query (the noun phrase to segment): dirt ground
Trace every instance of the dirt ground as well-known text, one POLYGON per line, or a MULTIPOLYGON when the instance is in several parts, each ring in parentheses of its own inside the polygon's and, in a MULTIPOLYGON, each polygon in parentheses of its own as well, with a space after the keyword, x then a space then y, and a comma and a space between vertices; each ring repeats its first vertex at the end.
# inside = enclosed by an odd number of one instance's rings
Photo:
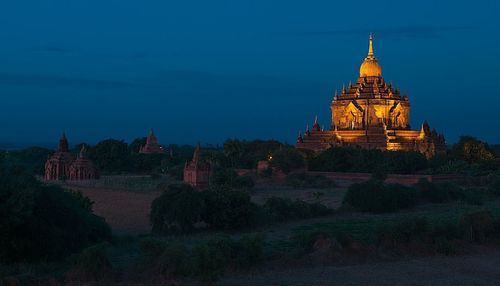
MULTIPOLYGON (((152 201, 160 195, 161 191, 157 190, 156 186, 159 182, 151 180, 148 176, 107 176, 98 181, 93 181, 73 183, 68 183, 64 185, 65 187, 82 192, 82 194, 90 198, 94 203, 93 207, 94 213, 105 218, 106 222, 110 225, 114 233, 120 235, 137 235, 148 234, 151 229, 149 222, 149 214, 152 201)), ((252 200, 259 204, 264 203, 266 199, 272 196, 285 197, 292 199, 299 199, 311 202, 319 202, 331 208, 338 208, 340 205, 345 192, 345 188, 327 189, 318 190, 312 189, 300 190, 276 188, 256 188, 252 195, 252 200), (316 197, 314 193, 320 193, 316 197)))
MULTIPOLYGON (((391 262, 384 262, 339 266, 328 265, 311 267, 299 267, 283 270, 263 269, 248 273, 227 273, 216 285, 288 285, 326 285, 463 285, 500 285, 500 250, 496 249, 479 251, 478 254, 447 257, 443 256, 422 257, 391 262)), ((98 215, 103 216, 112 228, 114 233, 120 235, 138 235, 150 233, 149 214, 151 203, 162 192, 150 186, 150 181, 135 180, 132 185, 129 181, 116 183, 110 178, 109 182, 104 181, 96 185, 83 184, 77 185, 67 185, 71 189, 80 191, 94 202, 94 212, 98 215)), ((261 203, 271 196, 285 196, 293 199, 297 198, 309 201, 317 201, 334 208, 340 206, 342 198, 345 192, 345 187, 331 190, 320 190, 322 194, 318 197, 313 193, 319 190, 256 189, 252 197, 253 201, 261 203)), ((268 236, 276 239, 288 237, 293 229, 303 224, 312 224, 331 220, 331 216, 303 221, 286 223, 278 229, 274 226, 261 229, 268 236)))
POLYGON ((289 286, 300 285, 314 285, 318 286, 329 285, 438 285, 442 286, 453 285, 500 285, 500 271, 498 267, 500 263, 500 251, 494 251, 476 255, 445 257, 441 256, 421 258, 395 262, 373 263, 340 267, 336 266, 317 266, 313 268, 301 268, 282 271, 268 271, 239 275, 228 275, 216 284, 228 286, 263 285, 285 285, 289 286))
POLYGON ((75 190, 81 191, 83 195, 89 197, 94 203, 93 207, 94 213, 105 218, 106 222, 110 225, 115 234, 126 235, 134 235, 149 234, 151 229, 149 222, 149 214, 152 201, 160 195, 160 191, 135 192, 124 190, 105 189, 81 187, 71 187, 75 190))

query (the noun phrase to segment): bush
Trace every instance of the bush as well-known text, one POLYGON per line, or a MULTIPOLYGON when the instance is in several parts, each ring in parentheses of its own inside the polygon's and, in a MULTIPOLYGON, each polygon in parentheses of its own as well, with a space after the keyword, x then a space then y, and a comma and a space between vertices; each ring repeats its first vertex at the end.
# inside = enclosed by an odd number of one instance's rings
POLYGON ((169 185, 167 190, 162 193, 162 195, 154 200, 151 205, 150 221, 152 225, 152 231, 156 233, 168 233, 180 230, 184 232, 188 232, 194 229, 194 224, 200 221, 205 205, 202 197, 198 191, 194 190, 191 186, 184 184, 178 185, 169 185))
POLYGON ((255 185, 255 183, 251 176, 239 176, 233 180, 233 187, 237 189, 252 189, 255 185))
POLYGON ((234 182, 238 176, 238 175, 234 169, 228 168, 217 168, 213 173, 211 177, 210 182, 211 185, 216 187, 221 186, 232 187, 234 182))
POLYGON ((408 219, 401 222, 395 226, 385 226, 381 227, 376 230, 376 235, 378 243, 387 246, 394 247, 400 244, 405 243, 409 243, 413 241, 422 241, 429 232, 429 224, 426 218, 411 218, 413 219, 408 219))
POLYGON ((439 186, 435 184, 430 182, 426 179, 420 179, 415 186, 424 200, 428 201, 432 203, 443 203, 448 201, 452 199, 452 194, 449 189, 445 185, 439 186))
POLYGON ((316 203, 308 203, 301 200, 297 200, 293 201, 287 198, 272 197, 267 199, 263 206, 269 217, 269 220, 278 222, 290 220, 295 219, 303 219, 327 215, 333 211, 322 204, 316 203))
POLYGON ((229 237, 218 237, 201 243, 194 247, 193 252, 194 267, 196 276, 203 281, 215 281, 222 276, 233 255, 234 243, 229 237))
POLYGON ((220 229, 235 229, 252 225, 254 222, 258 206, 251 202, 250 196, 247 192, 232 190, 228 190, 224 188, 217 188, 203 191, 203 194, 206 208, 202 214, 202 218, 211 228, 220 229))
POLYGON ((223 235, 215 236, 205 241, 197 242, 191 249, 181 242, 165 241, 151 238, 142 240, 140 246, 144 267, 151 270, 155 274, 163 275, 171 277, 186 276, 194 276, 203 281, 210 282, 216 281, 224 273, 227 268, 233 267, 239 267, 243 268, 255 266, 263 260, 265 243, 263 236, 259 234, 250 234, 242 236, 237 242, 228 236, 223 235))
POLYGON ((241 237, 237 245, 237 254, 236 258, 239 266, 242 267, 249 267, 257 265, 264 259, 264 250, 265 244, 264 237, 259 234, 248 234, 241 237))
POLYGON ((498 196, 499 194, 500 196, 500 177, 496 177, 498 178, 495 178, 488 188, 488 189, 490 193, 498 196))
POLYGON ((186 276, 191 274, 191 268, 188 249, 183 244, 174 242, 168 242, 152 239, 146 239, 141 241, 140 247, 143 254, 143 262, 147 268, 151 270, 154 274, 168 276, 186 276))
POLYGON ((463 216, 460 220, 459 226, 465 239, 471 242, 477 242, 481 243, 485 241, 492 234, 494 230, 494 220, 491 212, 487 211, 478 211, 463 216))
POLYGON ((427 169, 427 160, 423 154, 417 152, 395 151, 390 151, 370 150, 358 148, 334 147, 326 150, 318 155, 311 158, 308 162, 308 166, 309 170, 314 171, 343 172, 361 172, 370 173, 376 170, 380 173, 393 173, 408 174, 427 169))
POLYGON ((418 202, 418 194, 415 189, 401 185, 395 184, 385 184, 381 181, 375 180, 368 180, 370 181, 351 185, 346 194, 343 201, 343 205, 349 205, 363 212, 384 213, 391 212, 415 206, 418 202))
POLYGON ((461 189, 460 193, 458 195, 460 200, 468 204, 475 205, 481 205, 483 204, 485 199, 485 195, 483 190, 478 188, 464 188, 466 189, 461 189))
POLYGON ((102 279, 106 277, 110 272, 112 268, 109 260, 107 254, 107 243, 102 243, 89 247, 85 249, 79 254, 75 255, 70 258, 74 267, 73 272, 81 279, 88 281, 93 281, 102 279))
POLYGON ((331 180, 322 175, 318 175, 310 174, 303 172, 298 173, 293 173, 288 175, 285 180, 286 184, 291 187, 298 189, 303 188, 332 188, 337 185, 331 180))
POLYGON ((305 167, 304 159, 301 153, 295 148, 291 147, 292 148, 284 148, 274 153, 270 162, 270 167, 275 167, 282 171, 283 173, 287 174, 292 171, 298 169, 305 167))
POLYGON ((183 165, 178 165, 176 166, 175 166, 168 168, 167 173, 173 178, 177 180, 182 181, 183 179, 184 173, 183 175, 184 167, 183 165))
POLYGON ((0 170, 0 215, 1 219, 0 225, 0 260, 9 262, 20 261, 49 261, 58 260, 79 251, 88 246, 111 238, 111 230, 102 218, 92 214, 88 207, 72 193, 54 185, 47 186, 40 183, 30 176, 20 173, 14 173, 15 168, 8 170, 0 170))
POLYGON ((491 160, 495 158, 494 152, 489 148, 488 144, 470 136, 461 136, 458 143, 455 144, 452 149, 452 152, 455 157, 466 161, 470 163, 475 163, 483 161, 491 160))
POLYGON ((98 142, 94 147, 89 149, 89 156, 103 172, 112 173, 112 174, 121 173, 131 170, 131 155, 127 144, 122 140, 108 139, 98 142))
POLYGON ((431 250, 447 255, 451 255, 456 253, 456 244, 454 240, 460 237, 458 227, 454 224, 449 223, 432 227, 426 218, 414 218, 406 219, 394 226, 384 226, 377 229, 376 234, 378 244, 391 248, 396 248, 402 245, 406 245, 414 243, 423 243, 431 250))

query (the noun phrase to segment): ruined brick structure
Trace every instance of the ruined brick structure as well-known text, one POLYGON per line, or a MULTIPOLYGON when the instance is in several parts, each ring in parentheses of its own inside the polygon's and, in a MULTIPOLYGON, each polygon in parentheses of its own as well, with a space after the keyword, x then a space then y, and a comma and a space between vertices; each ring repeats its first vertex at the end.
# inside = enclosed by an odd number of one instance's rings
POLYGON ((69 180, 93 180, 99 178, 99 174, 96 168, 91 160, 87 158, 86 153, 86 148, 84 144, 81 149, 78 157, 71 165, 69 171, 69 180))
POLYGON ((75 161, 75 156, 69 152, 69 145, 65 133, 63 133, 59 141, 59 146, 55 153, 49 157, 45 164, 45 172, 44 179, 48 181, 53 180, 81 180, 98 179, 99 177, 97 170, 92 162, 86 158, 85 151, 85 146, 83 146, 78 158, 75 161))
POLYGON ((418 151, 429 157, 446 150, 445 140, 443 135, 430 128, 426 121, 419 130, 412 130, 409 123, 410 119, 410 105, 408 96, 400 94, 399 89, 386 82, 382 76, 382 69, 374 55, 372 38, 370 34, 368 54, 361 65, 359 77, 354 84, 349 83, 347 88, 344 84, 340 93, 335 92, 331 106, 331 125, 330 130, 322 130, 316 116, 311 130, 307 127, 304 134, 299 133, 296 144, 297 148, 321 151, 334 146, 357 146, 368 149, 418 151))
POLYGON ((158 153, 162 154, 166 152, 165 151, 163 147, 159 145, 156 137, 154 133, 153 129, 151 129, 146 141, 145 145, 140 147, 139 153, 148 154, 158 153))
POLYGON ((46 161, 45 166, 45 180, 64 180, 69 178, 69 170, 71 165, 74 160, 74 156, 69 151, 68 142, 64 132, 60 138, 58 148, 54 154, 46 161))
POLYGON ((194 152, 193 157, 191 161, 186 161, 184 169, 184 182, 192 186, 201 188, 208 187, 210 178, 212 171, 210 163, 205 163, 200 161, 201 146, 198 143, 198 145, 194 152))

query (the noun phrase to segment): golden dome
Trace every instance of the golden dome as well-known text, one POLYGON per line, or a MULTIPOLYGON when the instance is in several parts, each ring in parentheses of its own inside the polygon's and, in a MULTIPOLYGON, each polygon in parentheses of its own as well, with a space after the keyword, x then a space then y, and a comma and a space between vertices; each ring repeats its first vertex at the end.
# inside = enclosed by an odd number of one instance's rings
POLYGON ((373 41, 372 36, 370 33, 369 44, 369 48, 367 57, 364 60, 360 67, 360 77, 364 77, 375 76, 379 77, 382 76, 382 69, 374 55, 373 50, 373 41))

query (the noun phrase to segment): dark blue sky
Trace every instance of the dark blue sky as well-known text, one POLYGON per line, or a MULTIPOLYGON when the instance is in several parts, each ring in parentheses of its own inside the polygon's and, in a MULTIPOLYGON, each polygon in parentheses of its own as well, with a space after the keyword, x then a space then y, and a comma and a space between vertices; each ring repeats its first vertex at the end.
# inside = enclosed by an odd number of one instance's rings
POLYGON ((329 106, 334 90, 357 78, 360 63, 366 55, 368 34, 373 31, 375 52, 383 69, 383 76, 409 95, 412 106, 411 121, 413 128, 418 128, 424 119, 446 135, 448 142, 454 142, 460 134, 470 134, 493 143, 500 143, 500 86, 500 38, 499 1, 332 1, 141 1, 131 0, 31 1, 1 1, 0 10, 0 142, 56 142, 62 130, 66 130, 71 143, 96 141, 110 137, 127 140, 146 135, 149 128, 154 127, 161 143, 218 143, 229 137, 248 139, 271 138, 294 142, 297 133, 318 114, 322 124, 328 127, 330 115, 329 106))

